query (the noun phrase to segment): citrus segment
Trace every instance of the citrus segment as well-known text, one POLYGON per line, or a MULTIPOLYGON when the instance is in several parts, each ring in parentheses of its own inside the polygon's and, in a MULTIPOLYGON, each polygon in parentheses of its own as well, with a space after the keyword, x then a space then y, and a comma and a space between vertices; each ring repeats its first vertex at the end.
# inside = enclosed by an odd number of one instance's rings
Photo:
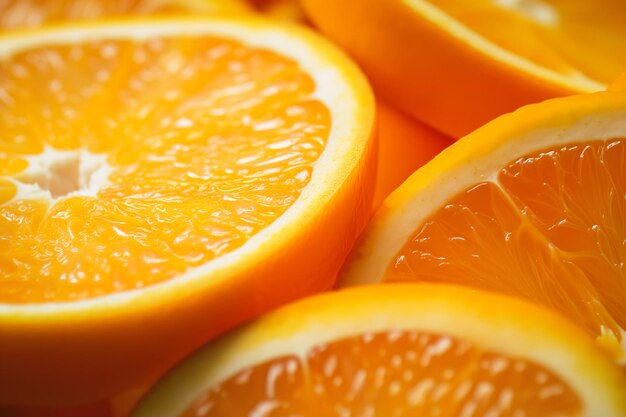
POLYGON ((522 297, 562 312, 604 344, 611 338, 613 352, 623 357, 626 324, 624 266, 626 255, 624 214, 626 210, 626 145, 623 138, 626 127, 618 120, 626 102, 617 95, 608 93, 546 102, 503 117, 470 135, 412 177, 391 196, 353 253, 353 261, 346 265, 342 285, 384 281, 422 281, 442 283, 456 283, 522 297), (385 244, 380 239, 394 243, 385 244), (421 201, 426 207, 418 207, 421 201))
POLYGON ((475 292, 450 286, 392 285, 345 291, 294 304, 204 348, 176 369, 149 394, 133 415, 137 417, 165 415, 187 417, 212 416, 309 416, 332 415, 369 416, 384 415, 403 416, 422 415, 567 416, 620 415, 626 405, 621 395, 624 382, 618 368, 596 349, 590 339, 562 319, 528 304, 492 294, 475 292), (527 334, 528 325, 521 324, 519 314, 531 322, 535 329, 527 334), (601 399, 585 389, 600 390, 604 390, 601 399), (555 356, 562 351, 568 358, 555 356))
POLYGON ((548 370, 532 362, 480 349, 473 345, 448 336, 417 332, 386 332, 348 338, 313 348, 302 362, 294 356, 274 360, 237 373, 197 400, 182 416, 187 417, 212 416, 249 416, 264 410, 273 416, 314 415, 332 415, 337 412, 347 415, 433 415, 444 410, 452 415, 463 415, 471 410, 477 415, 494 412, 504 415, 524 412, 528 415, 579 415, 581 408, 580 400, 568 384, 548 370))
MULTIPOLYGON (((325 148, 331 122, 328 109, 312 95, 316 84, 298 64, 273 52, 214 37, 154 38, 147 41, 103 41, 80 45, 45 46, 14 54, 0 64, 0 71, 7 74, 4 83, 3 128, 8 139, 27 149, 87 150, 87 155, 77 155, 73 163, 68 159, 58 162, 51 175, 63 178, 57 187, 41 183, 55 178, 35 178, 39 185, 50 188, 53 197, 89 187, 85 173, 73 172, 89 162, 89 153, 106 154, 105 164, 110 166, 107 182, 86 196, 75 196, 57 201, 29 234, 12 233, 15 250, 2 255, 16 264, 10 272, 4 269, 0 301, 16 303, 79 299, 146 286, 171 278, 237 248, 277 218, 292 205, 311 178, 314 163, 325 148)), ((25 155, 10 146, 0 143, 0 150, 13 159, 25 155)), ((16 172, 14 178, 34 181, 16 172)))
POLYGON ((384 280, 415 280, 435 282, 453 282, 524 297, 559 310, 587 329, 590 334, 599 335, 608 330, 621 340, 621 329, 626 329, 626 311, 621 300, 626 299, 622 259, 626 259, 626 248, 623 243, 626 232, 622 220, 606 214, 626 213, 626 176, 623 171, 626 144, 621 140, 572 144, 523 156, 500 171, 495 182, 479 183, 450 200, 421 225, 414 235, 392 259, 384 280))
POLYGON ((302 0, 303 5, 311 20, 325 33, 348 51, 360 64, 383 99, 449 136, 459 138, 499 115, 513 110, 525 104, 537 102, 553 97, 601 90, 626 67, 625 52, 613 53, 626 35, 623 26, 626 10, 611 0, 582 4, 564 1, 483 1, 371 0, 302 0))
POLYGON ((15 184, 11 182, 4 179, 0 179, 0 204, 3 204, 11 200, 15 196, 17 192, 17 188, 15 184))
POLYGON ((205 0, 58 0, 52 1, 30 0, 5 0, 0 5, 0 31, 28 27, 36 27, 46 23, 53 23, 65 21, 98 19, 110 17, 174 14, 189 13, 242 12, 248 9, 243 1, 235 0, 221 0, 217 1, 205 0))
POLYGON ((240 322, 287 301, 331 287, 344 257, 370 214, 374 179, 373 98, 366 81, 353 64, 325 41, 305 29, 249 18, 147 20, 54 28, 5 36, 1 42, 0 121, 4 134, 0 142, 4 165, 0 214, 0 331, 4 336, 0 356, 16 359, 0 362, 0 404, 63 404, 94 401, 146 384, 195 346, 240 322))

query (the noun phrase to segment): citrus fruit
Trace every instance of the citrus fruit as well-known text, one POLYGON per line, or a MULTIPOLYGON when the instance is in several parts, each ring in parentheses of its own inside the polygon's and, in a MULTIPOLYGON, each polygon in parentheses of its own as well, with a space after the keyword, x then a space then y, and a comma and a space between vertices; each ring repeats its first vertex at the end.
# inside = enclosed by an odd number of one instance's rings
POLYGON ((0 31, 28 27, 36 27, 43 24, 77 20, 88 20, 114 17, 192 13, 237 13, 250 10, 243 0, 56 0, 52 1, 32 0, 5 0, 0 3, 0 31))
POLYGON ((331 287, 342 261, 370 214, 375 158, 373 139, 374 100, 365 78, 342 53, 308 30, 249 17, 236 18, 146 20, 70 26, 13 34, 0 39, 0 186, 0 357, 12 359, 0 361, 0 404, 89 402, 144 384, 193 348, 235 324, 292 299, 331 287))
POLYGON ((620 1, 577 2, 561 0, 528 0, 524 1, 486 0, 473 1, 467 0, 301 0, 311 20, 355 58, 369 76, 381 97, 440 131, 457 138, 475 129, 496 116, 515 109, 524 104, 541 101, 551 97, 601 90, 626 67, 626 50, 620 46, 626 37, 626 9, 620 1))
POLYGON ((415 173, 387 198, 353 250, 340 276, 340 286, 397 281, 422 281, 440 283, 456 283, 522 297, 558 310, 578 324, 622 361, 626 350, 625 270, 626 240, 626 95, 603 92, 555 99, 525 107, 496 119, 452 145, 415 173))
POLYGON ((430 128, 424 124, 398 111, 379 100, 377 106, 378 137, 379 141, 377 175, 374 196, 374 208, 378 208, 385 198, 418 168, 428 161, 446 147, 452 143, 452 139, 430 128))
POLYGON ((523 301, 453 286, 403 284, 383 286, 369 286, 329 293, 300 301, 273 312, 200 350, 176 368, 149 393, 131 416, 139 417, 337 416, 623 416, 626 411, 623 374, 583 332, 554 313, 523 301))

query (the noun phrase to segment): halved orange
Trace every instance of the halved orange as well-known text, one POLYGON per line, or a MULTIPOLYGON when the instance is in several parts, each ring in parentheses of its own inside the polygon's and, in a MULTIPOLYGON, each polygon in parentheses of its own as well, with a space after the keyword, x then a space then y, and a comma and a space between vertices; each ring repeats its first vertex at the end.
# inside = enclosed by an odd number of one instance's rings
POLYGON ((626 358, 626 220, 626 94, 603 92, 557 99, 524 107, 513 113, 502 116, 452 145, 415 173, 387 198, 353 250, 340 278, 340 286, 399 281, 454 283, 522 297, 557 310, 578 324, 622 361, 626 358))
POLYGON ((624 375, 582 331, 553 312, 516 299, 454 286, 399 284, 384 286, 371 286, 329 293, 297 302, 274 312, 204 347, 176 368, 154 388, 133 413, 132 417, 367 416, 467 416, 620 417, 626 414, 624 375))
POLYGON ((285 302, 332 286, 339 267, 370 214, 375 165, 373 140, 374 100, 365 78, 343 54, 307 29, 252 18, 176 19, 68 26, 11 35, 0 40, 0 318, 0 360, 0 404, 91 402, 149 381, 197 345, 238 323, 285 302))
POLYGON ((29 27, 35 27, 45 24, 69 21, 98 19, 115 17, 196 13, 239 13, 251 10, 244 1, 240 0, 56 0, 52 1, 38 0, 7 0, 0 2, 0 31, 29 27))
POLYGON ((525 104, 574 93, 601 90, 626 67, 626 50, 620 46, 626 37, 626 9, 623 2, 612 0, 588 2, 561 0, 528 0, 524 1, 486 0, 301 0, 311 20, 349 52, 361 65, 383 98, 442 132, 457 138, 477 128, 494 117, 525 104))

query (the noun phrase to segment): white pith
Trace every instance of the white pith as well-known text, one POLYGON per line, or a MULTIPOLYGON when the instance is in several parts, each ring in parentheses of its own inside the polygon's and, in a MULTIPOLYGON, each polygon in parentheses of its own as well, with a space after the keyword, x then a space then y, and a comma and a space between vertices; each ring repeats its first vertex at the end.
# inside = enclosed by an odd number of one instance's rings
POLYGON ((109 175, 113 170, 106 161, 106 154, 93 154, 85 149, 73 150, 58 150, 48 146, 40 154, 24 156, 28 163, 27 168, 14 176, 13 181, 17 186, 17 193, 12 200, 29 199, 41 199, 50 200, 52 204, 59 198, 77 196, 96 196, 99 190, 107 185, 109 175))
MULTIPOLYGON (((297 62, 315 81, 316 89, 312 96, 325 104, 330 111, 332 124, 325 150, 316 162, 309 184, 303 189, 300 196, 289 209, 269 226, 250 239, 241 247, 173 279, 137 291, 132 290, 91 299, 68 302, 54 302, 24 305, 0 304, 0 317, 5 314, 10 315, 17 310, 44 318, 51 312, 73 315, 77 310, 101 308, 103 312, 112 305, 124 305, 142 298, 147 303, 150 296, 165 297, 176 287, 193 291, 190 281, 199 286, 211 285, 205 280, 201 283, 196 278, 210 276, 216 280, 226 279, 230 272, 242 267, 242 256, 254 258, 253 252, 266 250, 267 245, 276 245, 290 234, 293 224, 305 221, 314 210, 320 210, 325 200, 319 196, 330 196, 348 179, 368 145, 365 141, 346 138, 355 138, 354 122, 372 110, 361 106, 362 96, 355 95, 354 85, 367 89, 366 85, 351 63, 333 48, 316 37, 314 42, 310 43, 307 38, 315 36, 303 29, 293 27, 288 32, 274 22, 251 18, 242 23, 237 19, 214 18, 210 20, 171 20, 137 23, 121 21, 117 24, 87 27, 82 31, 75 28, 47 31, 45 38, 34 34, 5 38, 0 46, 0 58, 28 49, 48 45, 72 44, 105 39, 122 39, 146 40, 156 36, 196 36, 203 35, 229 38, 253 47, 268 48, 297 62), (336 60, 343 63, 343 67, 337 67, 336 60)), ((110 167, 103 164, 101 169, 97 169, 92 177, 95 181, 81 193, 88 196, 106 183, 105 178, 110 172, 110 167)), ((19 187, 20 198, 37 198, 48 195, 33 185, 19 187)), ((58 158, 69 158, 65 155, 58 158)))

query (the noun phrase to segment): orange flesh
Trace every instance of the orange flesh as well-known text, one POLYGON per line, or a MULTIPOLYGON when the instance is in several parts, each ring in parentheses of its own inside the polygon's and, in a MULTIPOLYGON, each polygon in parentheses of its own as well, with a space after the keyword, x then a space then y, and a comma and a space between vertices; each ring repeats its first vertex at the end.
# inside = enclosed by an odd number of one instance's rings
MULTIPOLYGON (((19 167, 26 168, 29 155, 40 153, 47 147, 103 153, 113 170, 108 183, 93 197, 75 195, 50 201, 13 199, 9 183, 0 179, 0 302, 19 303, 81 299, 141 287, 166 280, 235 249, 280 216, 295 201, 312 176, 313 165, 325 147, 330 125, 330 113, 322 103, 311 97, 315 82, 295 63, 268 50, 254 49, 233 41, 208 36, 131 42, 114 40, 48 47, 19 53, 0 61, 0 172, 26 182, 35 180, 20 177, 19 167)), ((49 174, 66 177, 62 171, 49 174)))
POLYGON ((139 0, 9 0, 0 2, 0 31, 24 27, 36 27, 47 22, 56 22, 66 20, 99 19, 105 16, 109 17, 131 15, 147 15, 176 12, 184 12, 189 10, 184 7, 166 2, 139 0))
POLYGON ((497 417, 540 416, 580 416, 581 404, 575 392, 557 376, 540 365, 524 359, 508 357, 498 353, 484 350, 468 342, 446 336, 427 333, 399 331, 364 335, 341 340, 317 347, 307 352, 305 361, 293 356, 279 358, 239 372, 198 398, 180 417, 297 416, 307 417, 332 416, 397 416, 490 416, 497 417))
POLYGON ((593 336, 611 335, 618 341, 622 339, 621 329, 626 329, 626 271, 624 267, 626 256, 626 167, 626 145, 623 139, 572 144, 528 155, 511 163, 498 173, 496 182, 480 183, 456 196, 416 229, 412 237, 392 260, 385 274, 384 281, 418 281, 458 283, 526 298, 559 310, 581 325, 593 336))
POLYGON ((540 65, 565 74, 579 71, 588 77, 604 83, 610 83, 623 71, 626 60, 626 50, 619 47, 626 37, 626 27, 623 23, 626 18, 626 11, 621 0, 603 0, 591 2, 576 2, 569 0, 530 0, 520 1, 498 0, 426 0, 469 28, 495 44, 503 48, 540 65))

